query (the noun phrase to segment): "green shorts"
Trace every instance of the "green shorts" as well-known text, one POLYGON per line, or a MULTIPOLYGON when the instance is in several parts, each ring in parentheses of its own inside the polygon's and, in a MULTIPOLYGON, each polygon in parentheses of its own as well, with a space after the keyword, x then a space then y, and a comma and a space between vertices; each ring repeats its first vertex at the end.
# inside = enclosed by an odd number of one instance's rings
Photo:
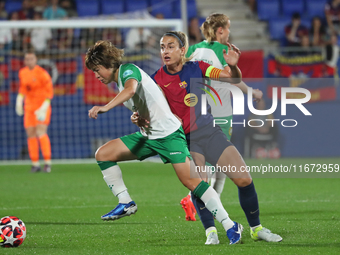
POLYGON ((214 117, 214 119, 217 119, 228 120, 228 123, 224 124, 218 124, 221 128, 223 132, 227 137, 229 141, 231 140, 232 130, 231 124, 232 118, 232 116, 227 116, 229 117, 214 117))
POLYGON ((151 140, 144 136, 139 132, 124 136, 120 138, 123 142, 134 155, 136 155, 139 160, 143 160, 147 158, 152 156, 159 155, 164 163, 173 163, 171 164, 180 163, 184 163, 187 157, 191 158, 188 148, 185 135, 181 126, 178 130, 164 138, 155 139, 151 140))

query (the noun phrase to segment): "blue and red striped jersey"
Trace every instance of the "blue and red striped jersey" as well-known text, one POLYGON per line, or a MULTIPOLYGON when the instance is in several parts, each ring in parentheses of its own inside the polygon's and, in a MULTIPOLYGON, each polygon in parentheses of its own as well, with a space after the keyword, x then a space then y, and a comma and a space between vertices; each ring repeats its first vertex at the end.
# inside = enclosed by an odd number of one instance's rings
POLYGON ((210 65, 202 61, 195 61, 193 62, 189 61, 184 64, 182 70, 174 74, 169 73, 166 68, 166 66, 164 66, 154 73, 151 77, 160 87, 164 92, 170 106, 172 112, 178 116, 182 121, 185 134, 187 134, 199 128, 207 125, 213 122, 213 117, 210 113, 210 105, 207 106, 207 115, 201 115, 201 102, 202 98, 201 95, 205 93, 202 89, 204 86, 204 82, 202 78, 204 78, 207 70, 210 66, 210 65))

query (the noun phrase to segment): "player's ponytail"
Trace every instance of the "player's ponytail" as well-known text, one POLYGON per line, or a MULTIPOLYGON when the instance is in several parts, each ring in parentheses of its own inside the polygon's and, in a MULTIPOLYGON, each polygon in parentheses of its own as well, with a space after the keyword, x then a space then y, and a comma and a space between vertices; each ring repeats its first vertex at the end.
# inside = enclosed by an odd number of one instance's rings
POLYGON ((215 13, 208 16, 201 26, 201 30, 203 34, 208 42, 215 41, 216 39, 216 33, 219 27, 223 27, 224 28, 228 23, 229 19, 226 15, 218 13, 215 13))
POLYGON ((93 70, 99 65, 101 65, 106 68, 113 68, 113 73, 118 69, 122 62, 122 58, 124 54, 124 50, 116 48, 111 42, 107 41, 101 41, 96 41, 95 45, 89 48, 86 54, 85 60, 85 64, 88 69, 93 70))
POLYGON ((182 64, 183 64, 191 60, 192 57, 187 58, 185 56, 187 52, 189 47, 188 38, 186 34, 180 31, 169 31, 164 34, 163 37, 166 36, 171 36, 175 38, 179 44, 179 46, 180 48, 185 47, 185 53, 183 57, 182 55, 182 64))

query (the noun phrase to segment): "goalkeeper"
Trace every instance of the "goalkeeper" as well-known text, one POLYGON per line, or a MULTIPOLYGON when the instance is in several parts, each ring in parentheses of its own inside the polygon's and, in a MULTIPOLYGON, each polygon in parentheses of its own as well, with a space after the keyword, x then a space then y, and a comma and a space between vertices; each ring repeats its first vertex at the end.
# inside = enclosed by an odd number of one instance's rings
POLYGON ((27 136, 28 151, 32 164, 31 172, 37 172, 41 170, 39 162, 39 148, 40 146, 45 163, 43 170, 45 172, 51 172, 51 149, 50 140, 47 131, 50 122, 51 112, 50 100, 53 98, 53 89, 52 80, 48 72, 37 64, 37 57, 33 51, 26 51, 24 58, 24 67, 20 69, 19 74, 20 86, 18 95, 16 101, 16 114, 20 116, 24 115, 24 126, 27 136))

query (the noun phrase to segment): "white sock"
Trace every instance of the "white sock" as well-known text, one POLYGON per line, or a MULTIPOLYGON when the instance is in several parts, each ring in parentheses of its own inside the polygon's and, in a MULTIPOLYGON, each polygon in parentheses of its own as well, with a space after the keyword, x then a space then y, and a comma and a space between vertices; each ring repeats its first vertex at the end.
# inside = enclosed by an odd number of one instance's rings
POLYGON ((221 195, 221 194, 224 188, 225 180, 226 175, 223 173, 218 172, 216 175, 216 177, 214 185, 212 185, 212 186, 218 194, 220 197, 221 195), (220 174, 223 174, 223 176, 220 176, 220 174))
POLYGON ((216 227, 210 227, 206 229, 206 234, 207 238, 208 236, 212 231, 217 233, 217 231, 216 227))
POLYGON ((220 200, 218 195, 214 189, 210 186, 209 187, 206 191, 205 191, 201 197, 201 200, 205 203, 206 207, 215 217, 223 226, 225 230, 226 231, 232 227, 233 227, 234 223, 229 217, 220 200))
POLYGON ((128 190, 126 190, 122 192, 117 195, 118 199, 119 199, 119 203, 127 204, 128 203, 132 201, 132 200, 128 192, 126 191, 128 190))
POLYGON ((37 162, 32 162, 32 166, 36 167, 40 166, 40 165, 39 161, 35 161, 37 162))
POLYGON ((119 201, 119 203, 125 203, 127 202, 124 201, 130 200, 128 202, 132 201, 122 178, 122 173, 120 168, 118 165, 114 165, 104 170, 102 170, 103 177, 108 186, 111 190, 114 195, 118 197, 119 201), (124 193, 120 196, 118 195, 122 193, 124 193))
POLYGON ((45 160, 45 164, 47 165, 51 165, 51 160, 45 160))

